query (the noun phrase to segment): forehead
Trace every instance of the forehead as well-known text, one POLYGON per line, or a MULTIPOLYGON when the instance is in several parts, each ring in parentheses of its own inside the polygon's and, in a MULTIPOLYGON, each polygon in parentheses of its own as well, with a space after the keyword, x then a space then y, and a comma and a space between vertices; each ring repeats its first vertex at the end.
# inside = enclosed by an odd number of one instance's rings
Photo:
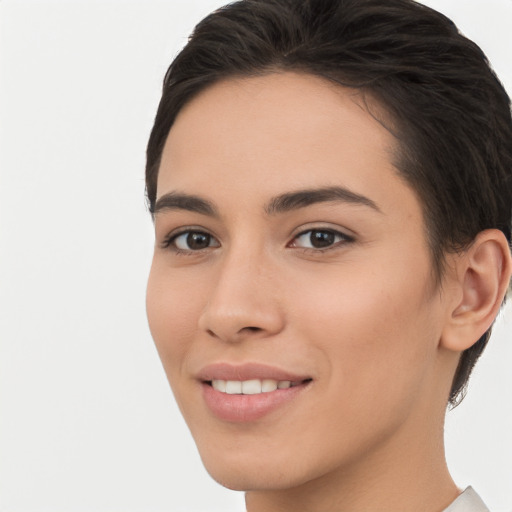
POLYGON ((396 202, 401 195, 414 195, 399 177, 393 164, 396 140, 374 115, 378 105, 367 102, 359 91, 342 87, 321 78, 310 75, 287 72, 255 77, 229 79, 210 86, 182 109, 170 132, 163 152, 158 181, 157 197, 174 190, 203 194, 221 201, 233 201, 233 194, 265 200, 284 191, 338 185, 368 196, 375 195, 375 202, 396 202))

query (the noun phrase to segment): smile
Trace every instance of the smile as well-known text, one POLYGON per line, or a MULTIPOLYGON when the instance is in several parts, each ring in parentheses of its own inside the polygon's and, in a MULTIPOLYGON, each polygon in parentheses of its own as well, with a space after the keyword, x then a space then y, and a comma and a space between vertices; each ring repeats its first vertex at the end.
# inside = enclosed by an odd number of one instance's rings
POLYGON ((293 372, 274 366, 252 362, 240 364, 231 364, 227 362, 219 362, 205 366, 197 373, 195 378, 201 386, 203 402, 210 413, 219 420, 233 423, 243 423, 257 421, 274 412, 279 413, 296 402, 297 398, 312 387, 313 379, 310 375, 297 372, 293 372))
POLYGON ((272 392, 281 389, 287 389, 301 384, 303 382, 295 382, 288 380, 260 379, 254 379, 241 381, 239 380, 230 380, 214 379, 209 384, 217 391, 228 394, 233 395, 239 394, 244 395, 253 395, 272 392))

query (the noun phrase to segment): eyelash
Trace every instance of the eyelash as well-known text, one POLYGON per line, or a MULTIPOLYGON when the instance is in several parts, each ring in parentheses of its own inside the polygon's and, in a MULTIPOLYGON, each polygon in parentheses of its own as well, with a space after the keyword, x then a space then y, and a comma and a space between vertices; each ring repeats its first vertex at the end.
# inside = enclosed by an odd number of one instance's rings
POLYGON ((336 239, 326 247, 295 247, 303 250, 306 252, 312 252, 314 253, 325 252, 336 249, 343 245, 354 242, 355 241, 354 237, 348 235, 340 231, 330 228, 318 228, 311 228, 301 232, 296 235, 288 246, 294 247, 291 245, 299 239, 309 234, 309 241, 314 233, 332 236, 336 239))
MULTIPOLYGON (((321 253, 338 248, 340 245, 344 245, 355 241, 354 237, 348 235, 340 231, 330 228, 311 228, 301 232, 294 236, 291 242, 286 246, 289 247, 299 249, 309 253, 321 253), (302 247, 294 245, 298 239, 310 234, 310 238, 314 233, 332 236, 336 239, 326 247, 302 247)), ((199 229, 194 229, 188 228, 175 233, 170 234, 162 241, 161 248, 172 250, 176 255, 195 255, 200 254, 212 247, 219 247, 221 244, 212 245, 199 249, 184 249, 177 247, 175 243, 178 238, 184 235, 199 235, 205 236, 209 238, 209 242, 216 240, 214 236, 207 232, 199 229)))
POLYGON ((206 248, 194 250, 195 249, 183 249, 176 246, 176 240, 180 237, 184 235, 190 236, 191 235, 203 235, 207 237, 211 240, 215 240, 214 236, 207 232, 199 229, 194 229, 190 228, 186 229, 184 228, 178 232, 169 234, 163 241, 161 245, 163 249, 170 249, 175 253, 179 255, 195 255, 204 251, 208 249, 210 246, 209 244, 206 248))

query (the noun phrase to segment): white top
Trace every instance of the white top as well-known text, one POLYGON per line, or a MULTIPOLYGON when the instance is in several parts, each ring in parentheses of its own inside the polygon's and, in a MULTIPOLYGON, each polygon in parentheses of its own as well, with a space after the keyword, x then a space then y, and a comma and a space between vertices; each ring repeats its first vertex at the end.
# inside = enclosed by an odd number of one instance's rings
POLYGON ((458 497, 451 505, 446 508, 443 512, 490 512, 489 510, 481 499, 471 486, 468 486, 458 497))

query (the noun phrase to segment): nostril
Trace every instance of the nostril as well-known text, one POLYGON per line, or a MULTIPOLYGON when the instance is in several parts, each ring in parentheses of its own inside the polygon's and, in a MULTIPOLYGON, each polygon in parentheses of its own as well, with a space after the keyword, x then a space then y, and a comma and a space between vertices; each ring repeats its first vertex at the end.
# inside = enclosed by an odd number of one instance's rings
POLYGON ((248 326, 244 327, 237 332, 231 335, 227 334, 223 336, 216 332, 212 329, 207 329, 206 331, 209 336, 213 338, 226 339, 226 340, 231 339, 237 339, 244 334, 264 332, 263 328, 252 326, 248 326))

